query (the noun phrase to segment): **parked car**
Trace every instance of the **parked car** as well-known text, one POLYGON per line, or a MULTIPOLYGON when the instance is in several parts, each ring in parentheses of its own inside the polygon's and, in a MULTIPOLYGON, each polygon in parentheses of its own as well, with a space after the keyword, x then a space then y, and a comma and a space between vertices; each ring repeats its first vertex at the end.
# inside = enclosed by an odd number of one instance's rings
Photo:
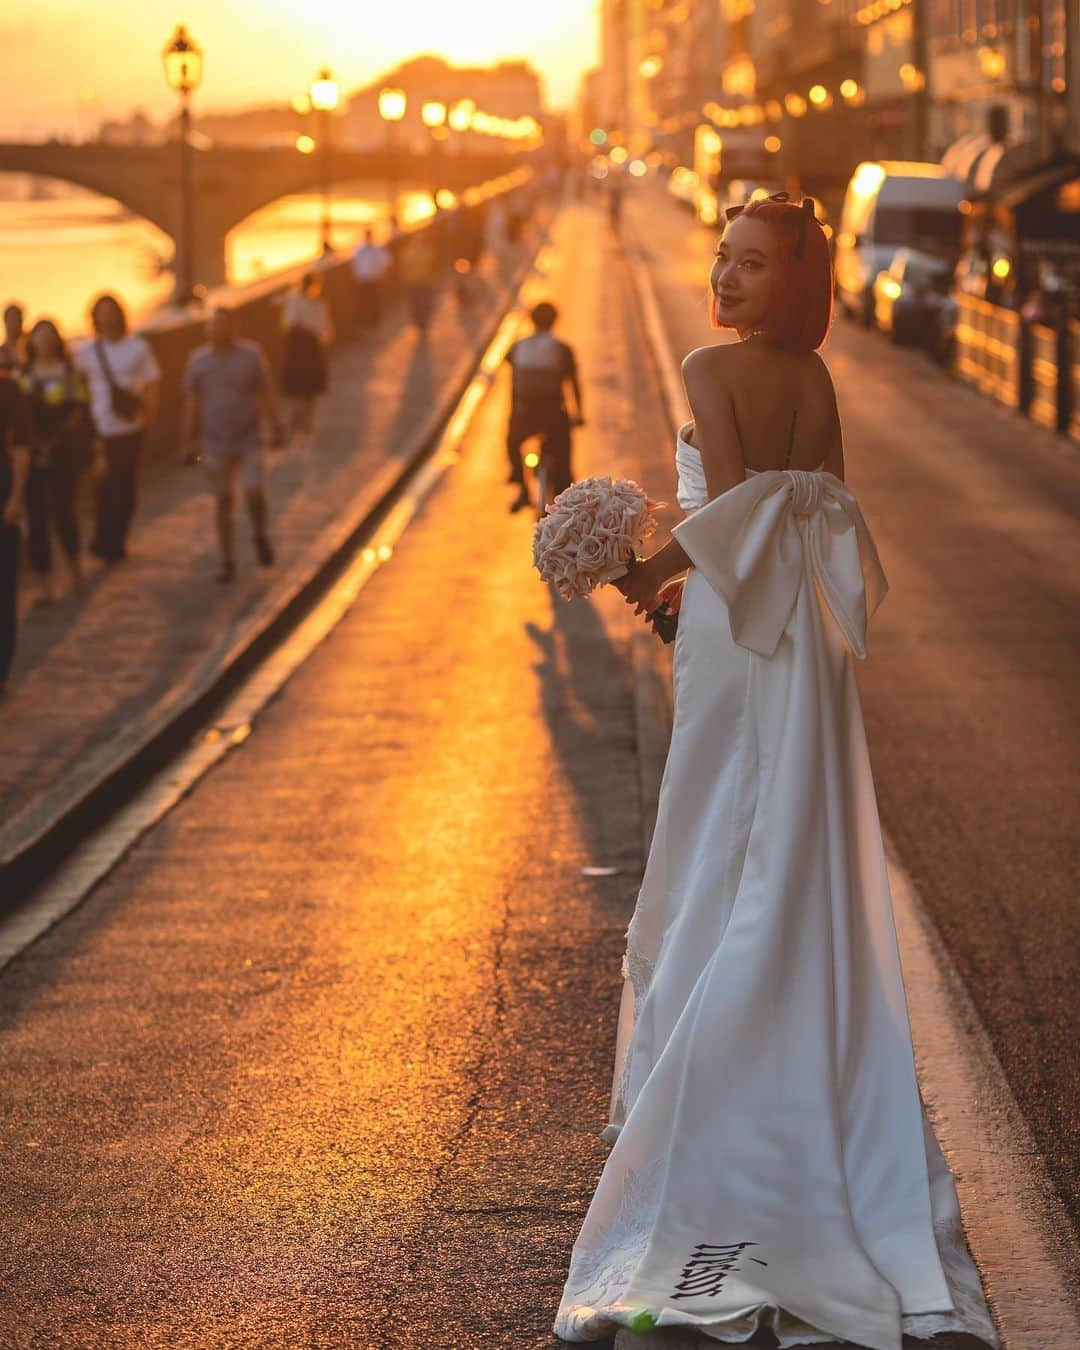
POLYGON ((835 261, 837 296, 840 306, 849 314, 862 319, 868 326, 874 320, 874 282, 879 272, 888 268, 899 250, 905 248, 931 254, 959 252, 963 219, 958 208, 963 196, 963 187, 937 164, 893 161, 861 163, 849 181, 836 242, 835 261))
POLYGON ((888 269, 879 272, 873 285, 874 317, 877 326, 897 343, 913 343, 930 346, 936 330, 940 313, 950 290, 953 267, 951 259, 902 248, 894 258, 888 269))

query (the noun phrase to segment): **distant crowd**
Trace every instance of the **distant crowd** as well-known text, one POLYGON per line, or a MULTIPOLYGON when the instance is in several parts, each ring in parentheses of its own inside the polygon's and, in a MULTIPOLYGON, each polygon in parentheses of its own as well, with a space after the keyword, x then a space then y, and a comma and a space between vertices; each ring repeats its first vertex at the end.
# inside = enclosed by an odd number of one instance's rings
MULTIPOLYGON (((85 551, 111 569, 126 560, 144 441, 160 409, 162 373, 150 342, 131 328, 122 300, 108 292, 95 298, 89 310, 91 335, 73 345, 53 318, 38 318, 28 326, 22 305, 10 303, 4 308, 0 364, 0 693, 6 684, 14 652, 20 571, 27 565, 36 582, 35 604, 49 605, 58 597, 54 561, 61 557, 71 593, 84 586, 83 478, 91 476, 90 521, 85 551)), ((183 458, 203 465, 214 499, 220 558, 218 581, 228 584, 236 575, 234 504, 240 491, 251 525, 254 555, 262 567, 274 563, 263 474, 263 446, 301 445, 313 436, 315 403, 328 384, 328 351, 335 338, 333 318, 323 291, 324 272, 317 265, 281 297, 282 354, 275 382, 263 346, 237 334, 235 314, 222 306, 207 311, 205 343, 189 355, 184 373, 180 436, 183 458)), ((392 287, 402 295, 419 341, 426 341, 440 283, 449 274, 458 306, 467 310, 480 299, 477 266, 485 252, 501 263, 520 239, 531 202, 494 200, 481 210, 447 212, 441 236, 423 228, 387 247, 369 228, 349 259, 353 309, 350 326, 369 338, 381 324, 392 287)))

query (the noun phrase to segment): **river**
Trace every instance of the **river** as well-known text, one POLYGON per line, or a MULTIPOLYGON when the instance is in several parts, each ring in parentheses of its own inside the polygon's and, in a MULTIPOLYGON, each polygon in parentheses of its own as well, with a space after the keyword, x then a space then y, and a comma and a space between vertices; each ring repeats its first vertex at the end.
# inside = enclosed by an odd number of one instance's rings
MULTIPOLYGON (((168 301, 174 280, 165 268, 172 254, 172 240, 147 221, 131 216, 117 202, 89 193, 40 200, 0 200, 0 304, 16 301, 25 306, 28 322, 47 314, 58 320, 66 334, 86 332, 88 300, 106 288, 120 295, 135 322, 168 301)), ((319 253, 321 202, 317 196, 286 197, 243 221, 226 239, 228 281, 241 284, 314 257, 319 253)), ((364 226, 386 217, 386 201, 346 191, 335 196, 333 206, 333 244, 340 249, 358 240, 364 226)), ((432 211, 427 193, 404 193, 397 206, 403 221, 416 220, 432 211)))

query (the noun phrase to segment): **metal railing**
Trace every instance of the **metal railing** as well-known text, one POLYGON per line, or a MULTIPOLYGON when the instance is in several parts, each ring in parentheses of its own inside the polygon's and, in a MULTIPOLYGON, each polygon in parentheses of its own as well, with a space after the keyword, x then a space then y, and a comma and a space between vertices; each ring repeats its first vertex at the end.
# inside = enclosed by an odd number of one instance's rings
POLYGON ((977 386, 981 391, 1009 407, 1020 408, 1022 404, 1022 339, 1020 318, 1018 314, 972 296, 960 294, 957 298, 956 358, 957 372, 962 379, 977 386))

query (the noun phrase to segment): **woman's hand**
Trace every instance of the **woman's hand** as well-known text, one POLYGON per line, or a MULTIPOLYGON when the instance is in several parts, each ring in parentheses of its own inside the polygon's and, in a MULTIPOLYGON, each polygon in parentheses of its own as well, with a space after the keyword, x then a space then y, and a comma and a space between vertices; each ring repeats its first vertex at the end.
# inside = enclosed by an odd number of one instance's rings
POLYGON ((643 559, 634 563, 627 574, 612 583, 619 589, 628 603, 634 606, 635 613, 641 614, 655 606, 662 579, 656 575, 656 567, 652 559, 643 559))
POLYGON ((681 608, 686 578, 680 578, 664 586, 659 593, 659 601, 665 605, 670 613, 677 614, 681 608))

